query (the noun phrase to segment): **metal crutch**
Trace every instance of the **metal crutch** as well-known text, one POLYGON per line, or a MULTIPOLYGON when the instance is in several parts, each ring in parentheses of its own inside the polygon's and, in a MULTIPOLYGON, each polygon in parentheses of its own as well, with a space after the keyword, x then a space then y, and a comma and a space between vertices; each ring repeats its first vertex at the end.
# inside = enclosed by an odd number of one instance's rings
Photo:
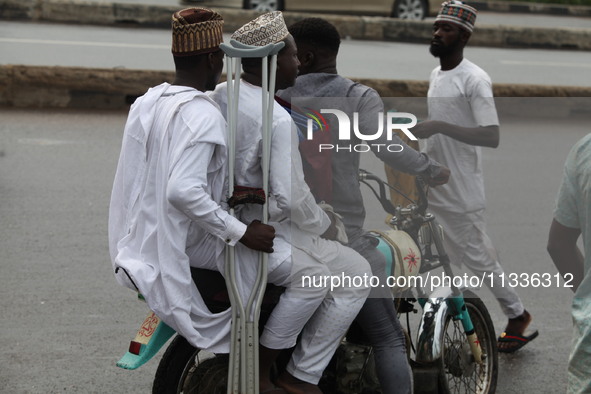
MULTIPOLYGON (((236 269, 234 247, 228 246, 226 250, 226 282, 232 307, 232 319, 231 342, 227 392, 233 394, 254 394, 259 392, 258 322, 262 300, 266 286, 268 254, 261 252, 256 280, 248 301, 244 304, 236 284, 236 269)), ((266 197, 268 192, 270 153, 270 127, 273 117, 273 112, 277 53, 284 47, 283 42, 262 47, 247 46, 231 39, 230 45, 221 44, 220 48, 226 53, 227 74, 228 110, 227 119, 229 134, 229 195, 233 194, 234 188, 235 142, 239 95, 239 81, 241 58, 262 58, 262 105, 263 127, 262 135, 263 153, 262 161, 263 177, 263 189, 266 197), (271 55, 271 71, 268 70, 268 59, 271 55)), ((261 221, 266 224, 268 220, 268 205, 265 199, 261 221)), ((234 209, 230 207, 230 214, 234 215, 234 209)))

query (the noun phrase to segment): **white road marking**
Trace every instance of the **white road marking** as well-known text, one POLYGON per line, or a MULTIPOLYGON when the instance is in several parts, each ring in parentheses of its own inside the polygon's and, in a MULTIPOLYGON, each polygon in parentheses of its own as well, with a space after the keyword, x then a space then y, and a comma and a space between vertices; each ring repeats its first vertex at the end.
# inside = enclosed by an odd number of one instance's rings
POLYGON ((75 141, 63 140, 58 140, 39 138, 19 138, 17 143, 28 145, 48 146, 59 145, 65 145, 76 144, 79 143, 75 141))
POLYGON ((105 47, 128 48, 157 49, 169 49, 170 45, 140 44, 125 43, 103 42, 74 41, 62 40, 50 40, 34 39, 12 38, 0 38, 0 43, 34 44, 58 45, 77 46, 84 46, 105 47))
POLYGON ((539 61, 528 61, 506 60, 501 60, 500 64, 523 66, 531 66, 554 67, 564 67, 587 68, 591 68, 591 64, 587 63, 571 63, 561 62, 539 61))

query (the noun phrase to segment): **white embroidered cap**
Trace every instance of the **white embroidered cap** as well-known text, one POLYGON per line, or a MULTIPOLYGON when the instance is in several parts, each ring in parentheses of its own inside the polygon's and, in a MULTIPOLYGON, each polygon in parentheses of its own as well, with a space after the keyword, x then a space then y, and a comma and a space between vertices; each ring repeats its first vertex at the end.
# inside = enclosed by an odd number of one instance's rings
POLYGON ((289 35, 289 33, 282 14, 280 11, 274 11, 260 16, 244 25, 233 33, 231 38, 247 45, 258 46, 264 46, 268 44, 281 42, 283 40, 289 35))

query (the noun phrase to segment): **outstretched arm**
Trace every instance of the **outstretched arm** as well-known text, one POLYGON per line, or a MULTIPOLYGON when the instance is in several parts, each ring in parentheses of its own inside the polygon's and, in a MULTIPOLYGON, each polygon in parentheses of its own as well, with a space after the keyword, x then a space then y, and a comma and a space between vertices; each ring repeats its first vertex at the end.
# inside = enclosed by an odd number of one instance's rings
MULTIPOLYGON (((370 148, 377 157, 387 165, 395 170, 413 175, 422 175, 429 185, 433 187, 447 183, 450 175, 449 169, 443 165, 431 159, 424 153, 419 152, 409 145, 396 133, 392 133, 391 140, 388 140, 388 133, 383 133, 376 140, 369 144, 370 148), (384 147, 392 144, 400 146, 400 151, 392 152, 384 147)), ((358 112, 360 117, 359 127, 364 134, 372 134, 379 128, 378 123, 382 120, 374 115, 380 113, 384 113, 384 105, 379 95, 374 90, 370 90, 361 102, 358 112)))
POLYGON ((427 138, 435 134, 439 133, 455 139, 459 141, 470 145, 488 147, 494 148, 498 147, 499 141, 499 126, 494 125, 478 127, 462 127, 441 121, 429 120, 418 123, 412 130, 413 134, 419 138, 427 138))

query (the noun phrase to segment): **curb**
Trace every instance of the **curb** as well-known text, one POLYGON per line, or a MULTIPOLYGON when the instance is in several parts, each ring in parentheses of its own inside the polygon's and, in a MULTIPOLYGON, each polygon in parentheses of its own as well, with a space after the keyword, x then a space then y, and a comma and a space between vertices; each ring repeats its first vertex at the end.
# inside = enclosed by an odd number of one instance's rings
POLYGON ((480 11, 500 12, 519 13, 541 14, 565 16, 591 17, 591 7, 587 6, 539 3, 520 2, 506 1, 502 2, 488 1, 467 1, 466 3, 474 7, 480 11))
MULTIPOLYGON (((0 19, 13 19, 67 23, 155 27, 170 28, 170 16, 179 6, 166 7, 116 3, 99 3, 81 0, 0 0, 0 19)), ((591 29, 564 28, 560 29, 525 27, 478 25, 477 33, 471 39, 471 46, 492 47, 561 49, 591 51, 591 29)), ((380 17, 323 15, 323 17, 335 25, 343 37, 366 40, 426 43, 431 39, 431 22, 423 21, 411 21, 380 17)), ((220 9, 225 21, 224 31, 232 32, 258 15, 255 11, 230 9, 220 9)), ((310 16, 310 14, 285 12, 284 17, 288 25, 296 21, 310 16)))
MULTIPOLYGON (((0 106, 9 107, 34 108, 120 109, 125 111, 133 101, 150 87, 166 81, 173 81, 174 72, 119 69, 101 69, 74 67, 55 67, 12 65, 2 65, 0 69, 0 106)), ((560 86, 551 86, 508 84, 494 84, 495 97, 591 97, 591 88, 560 86)), ((364 79, 356 80, 373 88, 383 97, 426 97, 428 88, 427 81, 364 79)), ((573 108, 579 108, 576 99, 573 108)), ((585 98, 584 102, 588 104, 589 100, 585 98)))

